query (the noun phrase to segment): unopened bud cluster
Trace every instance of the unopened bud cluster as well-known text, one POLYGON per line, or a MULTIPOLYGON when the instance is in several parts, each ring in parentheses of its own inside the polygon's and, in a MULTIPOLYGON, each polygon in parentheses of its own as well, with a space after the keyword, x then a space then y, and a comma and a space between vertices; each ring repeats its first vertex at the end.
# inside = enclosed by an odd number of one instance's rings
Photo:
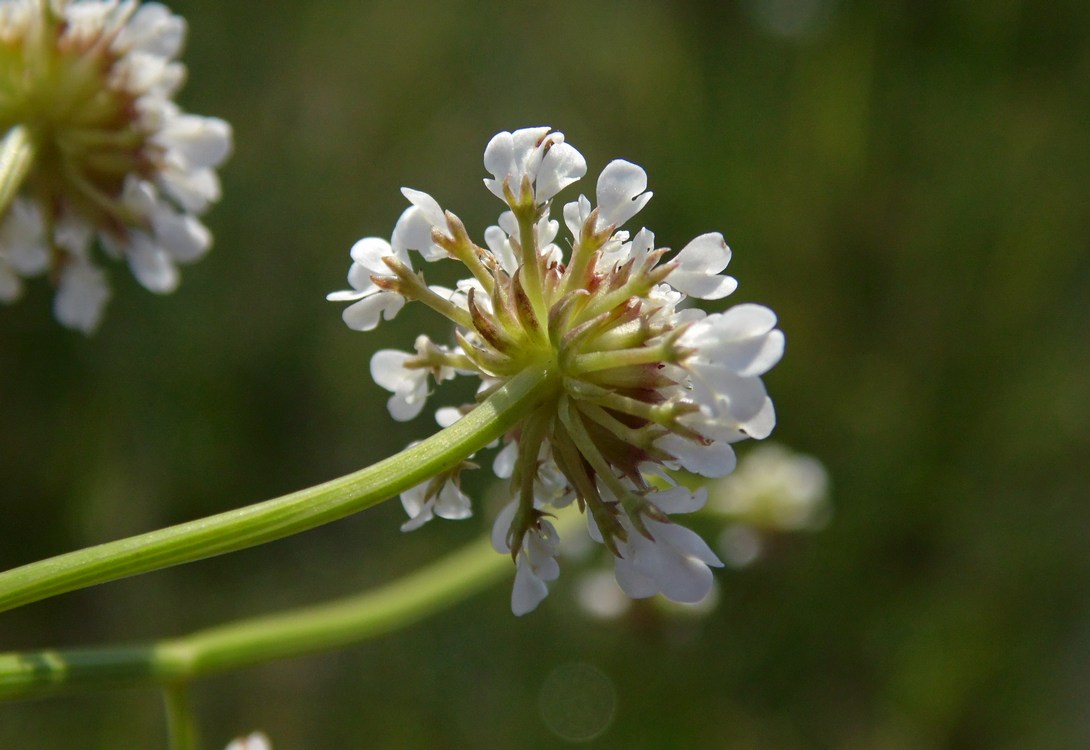
MULTIPOLYGON (((731 444, 747 437, 763 438, 771 432, 776 417, 760 377, 783 355, 784 339, 769 308, 745 303, 714 315, 681 305, 688 296, 714 301, 734 292, 736 280, 722 274, 732 255, 720 233, 701 234, 676 253, 656 247, 654 235, 644 227, 632 235, 623 228, 651 198, 644 169, 627 161, 613 160, 598 176, 594 204, 585 195, 563 206, 561 215, 569 236, 558 241, 560 222, 551 217, 556 194, 586 174, 586 160, 557 132, 542 126, 497 134, 485 149, 486 187, 507 205, 496 225, 485 230, 483 247, 471 240, 461 221, 424 192, 402 189, 410 204, 396 224, 389 241, 369 236, 352 247, 351 290, 332 294, 329 299, 353 302, 343 314, 350 328, 366 331, 395 316, 408 301, 421 302, 452 321, 456 330, 450 346, 419 336, 413 353, 379 351, 370 365, 376 382, 393 393, 388 405, 394 418, 405 421, 419 414, 429 393, 429 377, 437 383, 463 374, 478 377, 480 399, 528 369, 540 370, 552 385, 548 396, 508 434, 492 465, 497 475, 510 480, 512 501, 496 519, 492 541, 498 550, 512 553, 517 565, 512 605, 517 615, 532 610, 547 593, 547 583, 558 576, 558 536, 549 511, 574 503, 586 513, 589 534, 614 553, 616 579, 631 597, 661 594, 683 603, 703 599, 713 583, 709 567, 722 563, 697 534, 671 521, 669 515, 697 510, 705 503, 705 491, 692 492, 670 480, 669 471, 683 469, 710 477, 726 476, 736 463, 731 444), (415 262, 459 261, 469 274, 452 288, 428 284, 415 262)), ((464 518, 470 509, 454 471, 402 496, 413 527, 434 516, 464 518)), ((437 416, 442 426, 453 422, 467 409, 440 409, 437 416)))

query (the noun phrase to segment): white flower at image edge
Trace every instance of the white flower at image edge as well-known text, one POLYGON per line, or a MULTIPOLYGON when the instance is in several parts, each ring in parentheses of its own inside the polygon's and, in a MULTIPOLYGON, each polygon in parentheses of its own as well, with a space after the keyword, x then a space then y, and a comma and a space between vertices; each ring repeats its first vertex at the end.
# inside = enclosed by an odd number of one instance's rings
POLYGON ((266 735, 260 732, 254 732, 247 736, 236 739, 229 743, 225 750, 272 750, 271 743, 266 735))
POLYGON ((184 113, 171 99, 185 79, 185 67, 176 60, 185 39, 186 22, 160 4, 95 0, 54 2, 5 2, 0 5, 0 107, 0 125, 25 127, 41 159, 32 160, 24 188, 0 218, 0 302, 13 302, 22 292, 22 279, 46 274, 57 291, 54 309, 58 322, 89 334, 99 325, 111 291, 106 277, 99 269, 95 245, 108 257, 125 261, 139 284, 158 295, 173 292, 179 284, 178 265, 197 262, 212 247, 212 234, 198 218, 221 196, 217 169, 232 151, 232 128, 223 120, 184 113))

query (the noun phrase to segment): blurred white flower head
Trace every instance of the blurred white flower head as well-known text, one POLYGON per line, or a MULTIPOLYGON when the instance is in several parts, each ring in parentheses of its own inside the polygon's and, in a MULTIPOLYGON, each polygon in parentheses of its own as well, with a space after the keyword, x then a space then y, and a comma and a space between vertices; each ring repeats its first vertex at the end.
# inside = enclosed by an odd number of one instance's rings
POLYGON ((139 4, 133 0, 0 0, 0 137, 18 125, 26 129, 34 154, 29 173, 12 205, 0 208, 0 301, 11 302, 20 298, 23 278, 46 274, 57 291, 53 308, 60 323, 90 334, 98 325, 111 291, 92 250, 96 240, 105 255, 126 262, 140 285, 160 295, 174 291, 180 281, 177 266, 198 260, 211 248, 212 234, 198 219, 221 195, 216 169, 228 156, 232 146, 231 128, 221 119, 186 114, 171 100, 185 79, 185 67, 176 60, 186 36, 186 21, 157 3, 139 4))
POLYGON ((739 568, 748 566, 760 557, 764 547, 764 536, 769 534, 819 529, 827 522, 830 512, 828 496, 828 474, 822 463, 812 456, 796 453, 780 445, 770 444, 756 447, 747 453, 734 473, 709 485, 709 510, 726 518, 730 523, 721 533, 718 540, 718 550, 729 565, 739 568))
POLYGON ((272 746, 267 736, 260 732, 254 732, 247 736, 236 739, 229 743, 225 750, 271 750, 272 746))
MULTIPOLYGON (((589 536, 614 554, 616 581, 629 597, 665 596, 679 602, 701 602, 713 588, 711 567, 723 564, 698 534, 673 522, 670 516, 700 510, 707 496, 672 483, 667 471, 684 469, 709 477, 723 477, 735 467, 733 442, 769 435, 776 417, 761 377, 781 359, 785 342, 772 310, 748 303, 715 313, 677 307, 687 297, 716 301, 734 292, 737 282, 723 273, 732 255, 721 233, 702 233, 676 253, 655 246, 655 236, 645 228, 632 235, 624 228, 652 198, 643 168, 622 159, 608 163, 596 181, 595 203, 582 194, 559 211, 570 236, 558 240, 560 221, 552 219, 555 196, 586 174, 586 161, 562 134, 544 126, 499 133, 485 147, 486 188, 505 204, 496 224, 485 231, 483 246, 472 241, 461 221, 426 192, 403 188, 408 203, 389 238, 365 237, 352 248, 348 290, 328 295, 331 300, 352 302, 342 313, 348 327, 365 332, 394 317, 408 302, 420 302, 455 324, 455 344, 445 347, 418 336, 413 352, 379 351, 370 367, 376 383, 392 393, 388 406, 394 419, 409 420, 421 412, 432 383, 467 374, 479 378, 478 401, 523 374, 536 374, 546 385, 546 396, 504 437, 493 467, 497 476, 510 480, 510 501, 493 526, 493 546, 512 555, 517 567, 511 606, 517 615, 535 609, 559 574, 559 536, 551 512, 575 503, 585 513, 589 536), (427 284, 423 267, 440 260, 460 263, 466 275, 451 288, 427 284)), ((468 503, 441 480, 402 496, 412 529, 436 515, 458 518, 468 514, 468 503)), ((437 416, 444 425, 468 409, 443 408, 437 416)))
POLYGON ((822 463, 812 456, 796 453, 778 444, 766 444, 749 449, 733 474, 709 485, 709 510, 761 529, 777 531, 795 531, 818 528, 828 519, 828 474, 822 463))

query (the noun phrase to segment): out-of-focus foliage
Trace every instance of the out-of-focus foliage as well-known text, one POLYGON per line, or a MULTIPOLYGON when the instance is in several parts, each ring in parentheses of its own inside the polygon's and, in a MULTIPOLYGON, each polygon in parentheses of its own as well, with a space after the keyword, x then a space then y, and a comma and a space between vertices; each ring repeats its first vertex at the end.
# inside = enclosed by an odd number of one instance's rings
MULTIPOLYGON (((103 328, 90 341, 58 328, 40 284, 16 307, 0 310, 0 568, 270 497, 362 467, 435 428, 427 418, 394 425, 367 370, 373 350, 409 347, 423 321, 406 312, 371 335, 348 332, 324 293, 344 287, 350 243, 364 234, 387 235, 403 206, 400 185, 428 190, 478 236, 502 207, 480 184, 482 146, 498 129, 553 124, 586 155, 592 174, 618 155, 644 165, 656 196, 640 218, 675 249, 704 231, 725 233, 741 287, 731 300, 769 303, 788 335, 788 355, 767 379, 781 418, 775 439, 823 459, 831 475, 833 518, 822 532, 783 539, 753 567, 719 573, 720 606, 704 619, 671 620, 644 606, 622 622, 593 622, 574 607, 568 574, 536 614, 514 621, 505 586, 381 642, 201 681, 195 699, 210 748, 260 726, 279 748, 553 747, 561 742, 539 705, 562 664, 589 662, 612 683, 615 718, 595 746, 634 748, 1066 748, 1090 745, 1090 482, 1090 17, 1083 2, 775 0, 540 4, 400 1, 183 0, 171 5, 191 22, 185 107, 232 121, 238 152, 224 170, 225 200, 209 217, 218 245, 166 299, 120 284, 103 328)), ((0 649, 154 638, 281 606, 318 601, 389 579, 478 533, 488 522, 442 523, 402 536, 397 501, 340 523, 252 551, 61 597, 0 616, 0 649)), ((156 692, 127 691, 0 706, 0 748, 164 747, 156 692)))

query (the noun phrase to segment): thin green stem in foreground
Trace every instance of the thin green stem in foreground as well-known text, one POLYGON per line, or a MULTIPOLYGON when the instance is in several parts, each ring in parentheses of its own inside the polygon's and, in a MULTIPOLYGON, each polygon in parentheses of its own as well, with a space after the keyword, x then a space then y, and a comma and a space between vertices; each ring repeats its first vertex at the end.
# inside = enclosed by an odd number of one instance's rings
POLYGON ((32 166, 34 154, 34 146, 26 127, 19 125, 11 127, 0 144, 0 217, 4 216, 17 194, 32 166))
MULTIPOLYGON (((511 575, 510 557, 495 552, 486 536, 394 582, 365 593, 314 606, 242 620, 152 644, 0 654, 0 700, 16 700, 70 691, 157 684, 167 686, 189 682, 198 677, 280 659, 339 648, 403 628, 466 598, 511 575)), ((578 522, 579 513, 565 513, 557 523, 562 531, 578 522)))
POLYGON ((555 376, 545 368, 531 368, 515 377, 455 424, 390 458, 344 477, 270 500, 190 522, 57 556, 0 573, 0 612, 69 591, 246 548, 298 533, 361 511, 452 468, 508 431, 549 392, 555 376))

